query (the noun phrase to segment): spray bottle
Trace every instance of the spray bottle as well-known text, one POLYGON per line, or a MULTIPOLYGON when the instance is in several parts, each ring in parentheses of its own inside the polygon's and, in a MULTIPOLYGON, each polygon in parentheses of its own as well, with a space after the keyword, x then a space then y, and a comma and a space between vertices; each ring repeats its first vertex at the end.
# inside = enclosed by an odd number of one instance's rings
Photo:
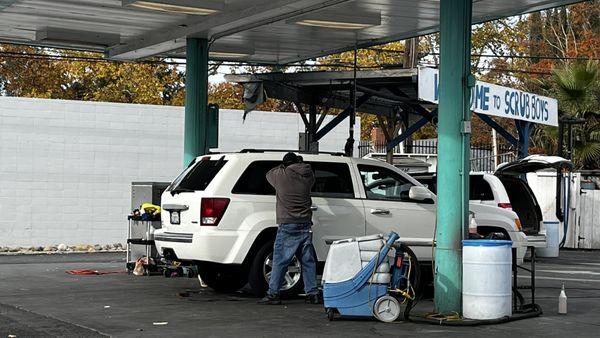
POLYGON ((558 314, 567 314, 567 296, 566 296, 564 283, 562 283, 561 290, 558 300, 558 314))
POLYGON ((478 225, 475 219, 475 213, 471 211, 469 211, 469 227, 468 225, 469 238, 478 238, 478 225))

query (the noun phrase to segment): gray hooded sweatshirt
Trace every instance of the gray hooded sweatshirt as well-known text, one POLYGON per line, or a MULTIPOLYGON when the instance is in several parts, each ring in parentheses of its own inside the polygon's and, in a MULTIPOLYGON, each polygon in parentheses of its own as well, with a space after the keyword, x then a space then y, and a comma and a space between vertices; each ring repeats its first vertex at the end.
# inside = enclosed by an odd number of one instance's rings
POLYGON ((266 177, 268 181, 276 190, 276 220, 277 224, 292 223, 310 223, 312 218, 312 212, 310 208, 312 204, 311 195, 311 189, 315 181, 314 174, 310 165, 305 163, 295 163, 286 167, 281 165, 272 169, 267 173, 266 177))

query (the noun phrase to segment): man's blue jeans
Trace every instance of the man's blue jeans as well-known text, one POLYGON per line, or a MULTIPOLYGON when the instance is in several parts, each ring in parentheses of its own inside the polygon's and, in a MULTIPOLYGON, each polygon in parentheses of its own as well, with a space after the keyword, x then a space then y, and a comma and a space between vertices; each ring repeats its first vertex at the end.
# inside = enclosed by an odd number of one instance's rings
POLYGON ((270 278, 268 295, 278 295, 289 265, 295 254, 301 263, 304 287, 306 294, 317 294, 318 292, 316 281, 316 257, 312 243, 311 223, 302 223, 300 224, 288 223, 279 225, 274 245, 272 272, 270 278))

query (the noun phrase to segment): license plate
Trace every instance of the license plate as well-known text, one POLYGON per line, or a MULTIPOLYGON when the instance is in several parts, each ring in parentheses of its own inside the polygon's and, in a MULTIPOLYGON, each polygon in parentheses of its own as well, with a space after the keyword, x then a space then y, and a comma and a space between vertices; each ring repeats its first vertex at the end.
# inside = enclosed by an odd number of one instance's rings
POLYGON ((173 224, 180 224, 180 212, 178 211, 171 211, 170 216, 170 223, 173 224))

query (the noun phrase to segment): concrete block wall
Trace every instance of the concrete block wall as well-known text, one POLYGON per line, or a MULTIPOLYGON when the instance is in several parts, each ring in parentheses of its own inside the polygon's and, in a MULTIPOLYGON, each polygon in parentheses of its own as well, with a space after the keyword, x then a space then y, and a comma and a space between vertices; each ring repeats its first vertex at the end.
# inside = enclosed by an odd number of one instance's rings
POLYGON ((0 97, 0 246, 60 244, 93 244, 124 243, 126 235, 126 215, 130 212, 130 182, 149 180, 170 181, 181 170, 183 121, 182 108, 157 106, 0 97))
MULTIPOLYGON (((23 246, 65 244, 97 244, 124 243, 126 236, 126 216, 130 211, 130 185, 132 181, 170 181, 182 170, 183 134, 183 107, 175 107, 110 103, 0 97, 0 246, 23 246)), ((242 111, 221 110, 220 145, 224 150, 233 151, 245 148, 281 148, 298 149, 298 132, 305 130, 297 114, 257 112, 250 113, 245 124, 241 124, 242 111)), ((347 120, 322 140, 321 149, 325 151, 341 151, 347 135, 347 120)))

